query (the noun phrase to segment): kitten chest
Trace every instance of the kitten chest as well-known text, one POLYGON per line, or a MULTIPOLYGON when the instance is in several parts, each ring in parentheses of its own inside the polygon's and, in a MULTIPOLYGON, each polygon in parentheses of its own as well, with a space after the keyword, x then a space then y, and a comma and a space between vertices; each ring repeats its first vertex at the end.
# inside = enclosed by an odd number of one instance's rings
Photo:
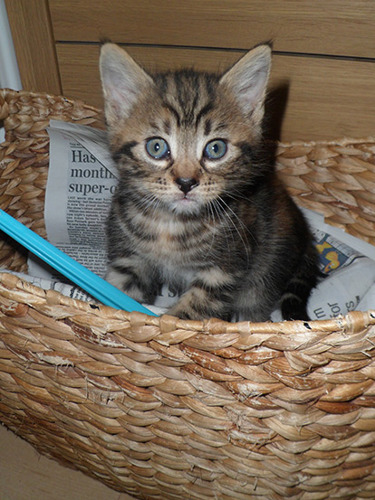
POLYGON ((213 228, 204 224, 200 221, 195 221, 163 220, 153 221, 153 222, 148 221, 147 225, 148 237, 142 242, 140 242, 142 252, 148 260, 151 260, 161 268, 169 269, 179 267, 185 267, 194 268, 198 265, 200 268, 211 254, 210 249, 214 237, 213 232, 213 228))

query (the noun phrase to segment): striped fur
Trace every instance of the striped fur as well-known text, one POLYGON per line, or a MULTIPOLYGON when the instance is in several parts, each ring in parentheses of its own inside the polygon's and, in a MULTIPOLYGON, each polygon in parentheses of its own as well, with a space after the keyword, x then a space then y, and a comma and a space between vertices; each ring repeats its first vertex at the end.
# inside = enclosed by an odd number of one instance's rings
MULTIPOLYGON (((108 280, 138 300, 152 303, 165 283, 179 294, 179 299, 169 312, 182 318, 195 319, 215 317, 229 320, 235 316, 256 321, 267 320, 275 307, 280 303, 285 319, 307 319, 306 304, 311 288, 316 285, 317 270, 316 257, 309 231, 304 219, 278 179, 262 141, 262 124, 266 87, 270 66, 270 50, 268 46, 260 46, 252 50, 222 76, 186 70, 149 76, 125 51, 113 44, 104 44, 100 64, 111 150, 118 166, 119 180, 108 223, 108 249, 109 261, 108 280), (220 158, 212 158, 205 147, 216 139, 225 152, 220 158), (149 140, 157 137, 156 156, 165 147, 166 153, 160 159, 150 155, 149 140)), ((215 153, 219 144, 215 143, 211 150, 215 153)))

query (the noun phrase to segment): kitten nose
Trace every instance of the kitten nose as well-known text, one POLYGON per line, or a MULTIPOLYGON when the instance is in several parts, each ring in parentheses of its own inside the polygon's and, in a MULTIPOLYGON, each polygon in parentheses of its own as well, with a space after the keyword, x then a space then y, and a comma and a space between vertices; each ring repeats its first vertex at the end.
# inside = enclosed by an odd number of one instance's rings
POLYGON ((194 178, 177 178, 175 181, 177 184, 179 188, 185 195, 200 183, 194 178))

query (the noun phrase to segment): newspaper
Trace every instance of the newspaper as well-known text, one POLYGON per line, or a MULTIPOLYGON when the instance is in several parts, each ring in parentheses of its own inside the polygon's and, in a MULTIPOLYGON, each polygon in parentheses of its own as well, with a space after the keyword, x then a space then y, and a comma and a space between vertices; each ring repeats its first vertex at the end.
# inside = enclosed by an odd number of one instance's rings
MULTIPOLYGON (((117 184, 117 174, 115 166, 107 147, 106 133, 89 127, 52 120, 48 129, 50 140, 50 163, 46 193, 45 211, 44 215, 48 240, 56 246, 101 277, 105 277, 106 267, 106 238, 105 229, 112 196, 117 184)), ((375 308, 375 248, 367 243, 325 223, 324 217, 309 210, 302 210, 310 224, 320 256, 320 266, 323 278, 311 295, 308 305, 308 311, 311 319, 324 319, 334 317, 362 307, 368 309, 375 308)), ((34 259, 29 262, 29 274, 47 280, 39 286, 56 289, 59 277, 50 269, 34 259)), ((155 312, 164 312, 177 298, 164 286, 161 294, 155 301, 155 312)), ((61 292, 72 296, 72 283, 67 288, 61 287, 61 292)), ((271 318, 276 321, 281 320, 280 311, 275 311, 271 318)))
POLYGON ((320 267, 323 277, 318 285, 312 292, 308 304, 308 313, 311 319, 326 319, 339 316, 354 310, 362 310, 375 309, 375 301, 368 303, 366 296, 375 282, 375 247, 349 234, 338 228, 326 224, 322 216, 311 211, 302 209, 309 223, 315 239, 315 243, 320 257, 320 267), (364 305, 369 306, 364 309, 364 305))
MULTIPOLYGON (((44 216, 48 241, 98 275, 104 277, 106 270, 106 238, 105 229, 112 196, 117 182, 117 173, 106 144, 106 135, 104 131, 79 125, 51 120, 48 130, 50 138, 50 163, 46 191, 44 216)), ((49 278, 51 271, 43 272, 45 266, 33 259, 29 264, 29 274, 49 278)))

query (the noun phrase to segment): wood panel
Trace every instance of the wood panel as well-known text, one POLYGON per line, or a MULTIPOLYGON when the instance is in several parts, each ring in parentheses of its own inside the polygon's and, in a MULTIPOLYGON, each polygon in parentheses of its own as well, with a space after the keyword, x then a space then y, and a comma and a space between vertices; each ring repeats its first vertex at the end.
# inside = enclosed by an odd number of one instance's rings
POLYGON ((41 91, 53 94, 61 94, 61 87, 50 18, 48 4, 47 0, 5 0, 10 25, 16 53, 23 88, 28 90, 41 91))
POLYGON ((375 1, 369 0, 263 0, 119 0, 49 0, 56 41, 97 41, 103 37, 108 37, 117 42, 127 43, 172 45, 246 49, 261 42, 273 40, 275 51, 281 51, 375 58, 375 1))
MULTIPOLYGON (((273 64, 270 87, 273 91, 269 108, 275 119, 284 106, 287 97, 285 114, 282 126, 281 139, 285 141, 294 140, 319 140, 332 139, 343 136, 358 137, 368 136, 375 133, 375 63, 369 62, 281 55, 277 54, 273 56, 273 64)), ((102 107, 102 101, 98 70, 99 47, 90 45, 60 44, 57 48, 64 94, 70 97, 80 98, 95 106, 102 107)), ((149 70, 159 69, 163 70, 171 67, 192 66, 198 69, 221 70, 234 62, 241 56, 242 52, 211 50, 135 47, 127 47, 130 54, 149 70)), ((279 128, 276 122, 274 133, 279 128)))

